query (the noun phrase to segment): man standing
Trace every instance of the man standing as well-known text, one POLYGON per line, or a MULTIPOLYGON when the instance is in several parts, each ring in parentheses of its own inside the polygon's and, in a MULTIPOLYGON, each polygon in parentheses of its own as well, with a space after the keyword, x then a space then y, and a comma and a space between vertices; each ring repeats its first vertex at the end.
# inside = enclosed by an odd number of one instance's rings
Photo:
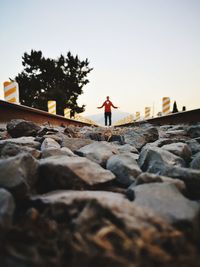
POLYGON ((105 126, 107 126, 107 121, 109 118, 109 126, 111 126, 111 107, 112 107, 116 109, 119 107, 114 106, 112 102, 109 100, 109 96, 107 96, 107 100, 101 105, 103 106, 97 107, 99 109, 104 107, 105 109, 105 114, 104 112, 105 120, 105 126))

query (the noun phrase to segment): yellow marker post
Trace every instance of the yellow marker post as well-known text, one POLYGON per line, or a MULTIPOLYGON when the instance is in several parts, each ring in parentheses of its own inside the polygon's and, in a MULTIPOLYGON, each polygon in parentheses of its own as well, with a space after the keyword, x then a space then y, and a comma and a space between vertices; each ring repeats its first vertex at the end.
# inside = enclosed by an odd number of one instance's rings
POLYGON ((140 112, 136 112, 136 121, 140 120, 140 112))
POLYGON ((170 98, 168 97, 163 97, 162 102, 162 115, 166 115, 170 113, 170 98))
POLYGON ((149 107, 145 107, 145 119, 149 119, 150 117, 151 112, 151 108, 149 107))
POLYGON ((65 108, 64 111, 64 117, 70 119, 70 113, 71 109, 67 108, 65 108))
POLYGON ((48 112, 51 114, 56 114, 56 101, 51 100, 49 101, 48 102, 48 112))
POLYGON ((17 82, 11 82, 7 81, 3 83, 4 87, 4 97, 5 101, 17 104, 21 104, 19 102, 19 87, 17 82))

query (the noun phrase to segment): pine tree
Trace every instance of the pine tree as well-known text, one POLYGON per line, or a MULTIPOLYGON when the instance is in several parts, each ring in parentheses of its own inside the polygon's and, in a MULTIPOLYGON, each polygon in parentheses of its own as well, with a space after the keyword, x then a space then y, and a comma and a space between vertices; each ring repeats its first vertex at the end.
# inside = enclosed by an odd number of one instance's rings
POLYGON ((174 113, 178 112, 178 110, 177 106, 176 101, 174 101, 172 113, 174 113))
POLYGON ((88 59, 81 61, 77 55, 75 57, 68 51, 66 58, 61 54, 58 59, 45 58, 40 51, 31 50, 31 54, 24 53, 22 60, 22 64, 24 67, 23 71, 16 76, 15 79, 19 84, 19 91, 21 104, 40 109, 47 110, 47 100, 55 100, 57 104, 57 114, 63 115, 63 110, 67 107, 78 113, 83 112, 86 105, 78 106, 77 102, 78 96, 83 93, 83 87, 90 82, 89 81, 86 76, 91 72, 92 68, 89 68, 89 64, 88 59))

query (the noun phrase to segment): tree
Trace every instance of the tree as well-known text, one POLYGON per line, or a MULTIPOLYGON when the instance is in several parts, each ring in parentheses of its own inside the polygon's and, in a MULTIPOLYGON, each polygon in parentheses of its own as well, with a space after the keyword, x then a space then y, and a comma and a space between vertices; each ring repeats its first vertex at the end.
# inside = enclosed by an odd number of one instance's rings
POLYGON ((57 114, 63 115, 64 108, 67 107, 78 113, 85 111, 85 105, 78 106, 77 101, 79 95, 83 93, 83 88, 89 81, 86 76, 91 72, 92 68, 89 68, 89 64, 88 59, 81 61, 76 54, 75 58, 69 51, 65 57, 61 54, 58 59, 45 58, 40 51, 31 50, 31 54, 24 53, 22 60, 22 64, 24 67, 23 71, 16 76, 15 79, 19 84, 20 103, 25 105, 43 110, 47 110, 47 100, 55 100, 57 103, 57 114))
POLYGON ((172 113, 177 113, 178 111, 177 105, 176 101, 174 101, 172 113))

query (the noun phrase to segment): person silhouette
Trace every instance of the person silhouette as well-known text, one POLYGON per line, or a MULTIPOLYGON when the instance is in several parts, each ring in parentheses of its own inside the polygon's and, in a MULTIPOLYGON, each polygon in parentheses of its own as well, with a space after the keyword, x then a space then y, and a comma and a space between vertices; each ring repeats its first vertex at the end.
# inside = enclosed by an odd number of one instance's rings
POLYGON ((104 110, 105 124, 106 127, 107 125, 108 119, 109 121, 109 125, 110 127, 112 123, 112 119, 111 116, 112 118, 111 107, 112 107, 116 109, 119 107, 114 106, 112 102, 109 99, 109 95, 108 97, 107 95, 106 100, 102 105, 102 106, 96 108, 100 109, 104 107, 105 112, 104 110))

